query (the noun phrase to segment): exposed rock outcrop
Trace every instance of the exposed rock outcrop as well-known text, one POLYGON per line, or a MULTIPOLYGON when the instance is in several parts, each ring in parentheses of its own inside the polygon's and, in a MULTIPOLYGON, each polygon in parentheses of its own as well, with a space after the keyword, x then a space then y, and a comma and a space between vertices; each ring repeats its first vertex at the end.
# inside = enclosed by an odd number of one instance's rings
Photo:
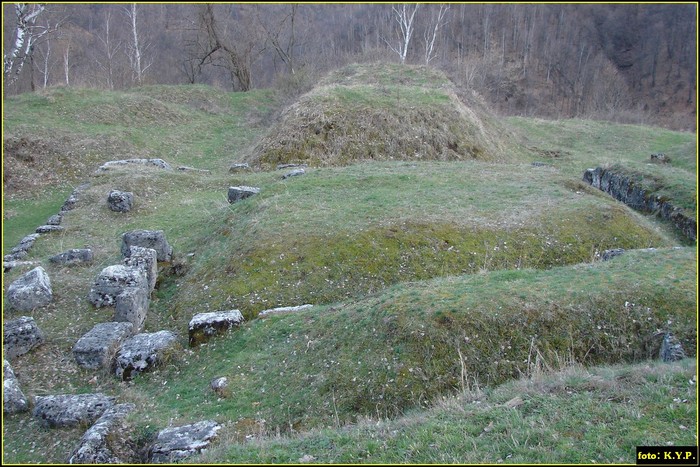
POLYGON ((177 462, 184 459, 205 449, 216 436, 221 427, 219 424, 213 421, 203 421, 194 424, 177 427, 166 428, 159 433, 155 442, 151 447, 149 453, 149 458, 152 463, 170 463, 177 462))
POLYGON ((114 405, 115 398, 106 396, 100 393, 94 394, 64 395, 36 396, 36 403, 32 413, 35 417, 39 419, 41 424, 47 427, 55 428, 60 427, 69 427, 92 424, 96 420, 108 409, 114 405))
POLYGON ((695 241, 697 227, 696 220, 685 215, 681 209, 676 207, 668 200, 663 197, 649 193, 639 184, 626 175, 598 167, 589 169, 584 172, 583 180, 593 186, 609 194, 618 200, 635 209, 646 212, 655 212, 664 219, 668 220, 688 238, 695 241))
POLYGON ((97 324, 87 333, 78 340, 72 349, 75 359, 79 366, 90 369, 110 368, 116 353, 124 340, 131 336, 134 328, 133 324, 129 322, 109 322, 97 324))
POLYGON ((5 322, 3 328, 3 341, 5 356, 8 358, 13 358, 27 353, 40 345, 44 342, 44 334, 38 327, 32 317, 23 316, 17 319, 5 322))
POLYGON ((7 297, 9 303, 12 308, 19 311, 30 311, 34 309, 48 305, 52 301, 53 297, 50 279, 43 267, 39 266, 26 273, 12 283, 8 288, 7 297))
POLYGON ((29 404, 28 400, 22 391, 12 368, 10 364, 7 360, 3 360, 3 412, 7 414, 13 414, 29 411, 29 404))

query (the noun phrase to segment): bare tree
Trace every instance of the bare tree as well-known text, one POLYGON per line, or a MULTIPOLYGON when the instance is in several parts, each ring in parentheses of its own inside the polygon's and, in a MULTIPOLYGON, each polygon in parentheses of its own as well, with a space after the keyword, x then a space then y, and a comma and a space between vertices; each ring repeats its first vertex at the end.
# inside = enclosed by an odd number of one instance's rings
MULTIPOLYGON (((259 7, 256 13, 258 21, 266 33, 267 41, 275 51, 280 60, 284 63, 291 74, 295 74, 295 57, 294 55, 297 38, 295 30, 295 21, 299 6, 298 4, 291 4, 289 12, 283 15, 273 24, 269 24, 261 18, 259 7)), ((277 18, 276 14, 271 16, 277 18)))
POLYGON ((447 23, 446 17, 450 7, 448 4, 440 4, 438 12, 431 11, 431 18, 424 32, 425 54, 425 62, 427 66, 435 55, 435 45, 438 33, 440 27, 446 25, 447 23))
POLYGON ((48 34, 53 30, 50 25, 38 25, 37 21, 39 17, 46 8, 44 4, 36 4, 18 3, 13 6, 16 16, 13 37, 9 52, 4 52, 4 75, 5 85, 12 85, 19 77, 24 65, 27 61, 32 62, 33 58, 34 47, 39 40, 48 34))
POLYGON ((97 66, 104 71, 107 87, 112 91, 115 87, 115 65, 116 59, 123 45, 122 41, 115 38, 112 29, 112 10, 109 6, 105 12, 104 25, 104 31, 96 36, 101 44, 104 52, 104 57, 96 60, 97 66))
POLYGON ((395 47, 390 42, 383 38, 384 41, 392 51, 399 55, 401 63, 405 64, 409 46, 414 30, 414 22, 415 16, 421 4, 416 3, 412 5, 404 4, 392 6, 393 18, 398 24, 399 29, 396 31, 398 43, 395 47))
POLYGON ((150 44, 141 37, 138 25, 138 10, 136 2, 129 6, 125 6, 123 11, 129 22, 131 37, 131 42, 129 42, 126 48, 127 55, 129 59, 132 71, 133 81, 142 85, 144 75, 146 71, 153 63, 153 58, 147 58, 146 53, 150 48, 150 44))
MULTIPOLYGON (((44 46, 36 49, 40 60, 39 59, 38 66, 39 70, 42 75, 42 87, 45 88, 48 86, 50 71, 52 67, 52 44, 49 36, 47 34, 47 38, 44 42, 44 46)), ((48 30, 50 27, 47 19, 46 26, 48 30)))
POLYGON ((205 40, 204 47, 200 56, 199 67, 210 64, 222 66, 227 69, 234 84, 238 83, 242 91, 248 91, 252 88, 251 65, 255 39, 236 42, 226 33, 226 29, 219 26, 212 4, 201 5, 200 14, 200 26, 205 34, 205 40), (217 60, 217 55, 223 57, 223 66, 217 60))

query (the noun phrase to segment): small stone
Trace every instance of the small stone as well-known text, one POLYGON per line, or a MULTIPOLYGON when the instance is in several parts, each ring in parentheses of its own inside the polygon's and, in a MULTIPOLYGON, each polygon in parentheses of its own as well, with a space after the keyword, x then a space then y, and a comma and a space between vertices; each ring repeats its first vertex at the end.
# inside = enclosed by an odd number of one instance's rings
POLYGON ((607 261, 617 256, 618 256, 622 255, 625 251, 625 249, 619 248, 616 249, 606 250, 602 253, 601 258, 602 261, 607 261))
POLYGON ((250 197, 259 193, 260 189, 255 187, 241 186, 235 187, 229 187, 228 194, 228 203, 234 203, 243 199, 250 197))
POLYGON ((219 397, 226 398, 230 396, 230 391, 227 377, 217 377, 212 380, 210 384, 211 389, 216 393, 219 397))
POLYGON ((286 179, 291 177, 300 176, 305 174, 305 170, 303 168, 299 168, 287 173, 283 177, 282 175, 282 179, 286 179))
POLYGON ((237 172, 246 171, 250 169, 249 164, 245 163, 235 163, 230 166, 229 171, 234 173, 237 172))
POLYGON ((674 362, 686 358, 686 354, 680 342, 670 333, 665 333, 663 339, 659 357, 664 362, 674 362))
POLYGON ((93 253, 91 249, 71 249, 48 258, 50 262, 62 265, 88 264, 93 261, 93 253))
POLYGON ((46 224, 49 225, 60 225, 62 221, 62 214, 57 214, 52 216, 47 220, 46 224))
POLYGON ((36 229, 36 233, 46 233, 59 232, 64 230, 64 227, 63 227, 59 225, 42 225, 44 226, 40 226, 36 229))

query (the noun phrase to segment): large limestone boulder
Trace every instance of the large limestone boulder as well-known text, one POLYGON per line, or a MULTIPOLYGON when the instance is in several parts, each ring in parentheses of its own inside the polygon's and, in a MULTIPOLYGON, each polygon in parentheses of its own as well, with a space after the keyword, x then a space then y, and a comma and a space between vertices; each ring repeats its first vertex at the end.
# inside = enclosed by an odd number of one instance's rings
POLYGON ((167 262, 171 261, 173 249, 168 243, 165 237, 164 231, 160 230, 155 231, 149 230, 133 230, 135 231, 125 232, 122 237, 122 241, 121 252, 124 257, 129 257, 131 253, 130 246, 138 246, 146 248, 151 248, 155 250, 157 254, 157 260, 167 262))
POLYGON ((88 298, 91 303, 97 307, 112 306, 116 303, 117 296, 122 293, 125 289, 134 287, 148 289, 148 280, 145 271, 140 268, 136 268, 123 265, 112 265, 103 269, 96 279, 89 293, 88 298))
POLYGON ((149 307, 149 292, 146 288, 140 287, 130 287, 125 289, 116 297, 115 306, 115 313, 113 319, 116 322, 127 322, 133 325, 133 333, 139 333, 143 328, 147 315, 149 307))
POLYGON ((69 427, 92 424, 96 420, 108 409, 114 405, 115 398, 106 396, 100 393, 95 394, 63 395, 36 396, 36 402, 32 415, 39 419, 42 425, 53 428, 60 427, 69 427))
POLYGON ((190 346, 197 345, 206 341, 215 335, 224 333, 234 326, 238 326, 245 320, 239 310, 217 312, 201 313, 194 316, 189 323, 189 342, 190 346))
POLYGON ((5 322, 3 328, 3 343, 5 356, 8 358, 13 358, 27 353, 44 342, 44 334, 38 327, 32 317, 23 316, 17 319, 5 322))
POLYGON ((129 246, 129 254, 124 260, 124 264, 127 266, 140 268, 144 270, 148 280, 149 292, 153 291, 157 282, 158 269, 157 258, 157 253, 155 249, 136 246, 129 246))
POLYGON ((102 415, 83 435, 78 445, 72 452, 68 460, 68 464, 114 464, 129 463, 133 459, 137 459, 137 454, 129 447, 125 433, 126 429, 124 421, 127 415, 135 410, 135 404, 118 404, 105 411, 102 415))
POLYGON ((91 249, 71 249, 49 258, 49 262, 57 264, 67 266, 79 264, 87 264, 92 263, 94 257, 91 249))
POLYGON ((90 369, 109 368, 122 342, 132 335, 133 328, 133 324, 129 322, 110 322, 96 324, 89 332, 84 335, 77 341, 72 350, 77 363, 81 367, 90 369))
POLYGON ((123 380, 130 380, 139 373, 147 371, 165 361, 171 353, 175 352, 179 347, 176 335, 170 331, 163 330, 155 333, 144 333, 138 334, 126 340, 122 345, 118 352, 116 360, 116 375, 123 380))
POLYGON ((28 400, 22 391, 12 368, 10 364, 7 360, 3 360, 3 412, 7 414, 12 414, 29 411, 29 404, 28 400))
POLYGON ((108 208, 112 211, 117 212, 127 212, 131 211, 133 204, 133 200, 134 196, 132 192, 125 192, 117 190, 113 190, 109 192, 107 199, 108 208))
POLYGON ((45 270, 40 265, 20 277, 9 286, 7 296, 9 304, 12 308, 23 312, 32 310, 47 305, 52 301, 53 297, 50 279, 45 270))
POLYGON ((159 433, 155 442, 151 447, 149 453, 150 462, 155 463, 174 463, 182 460, 205 449, 216 436, 221 427, 219 424, 213 421, 204 421, 193 424, 177 427, 166 428, 159 433))

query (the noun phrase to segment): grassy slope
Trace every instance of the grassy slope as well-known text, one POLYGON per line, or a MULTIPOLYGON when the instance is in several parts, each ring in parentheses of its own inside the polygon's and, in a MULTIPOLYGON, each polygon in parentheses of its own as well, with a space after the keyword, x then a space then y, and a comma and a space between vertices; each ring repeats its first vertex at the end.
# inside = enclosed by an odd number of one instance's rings
POLYGON ((486 463, 549 464, 570 463, 587 464, 634 463, 636 446, 695 445, 694 427, 696 423, 697 383, 695 362, 687 360, 679 364, 667 365, 654 363, 585 369, 573 366, 553 374, 542 374, 483 391, 476 388, 439 402, 426 411, 415 411, 395 420, 366 420, 344 430, 323 429, 288 438, 265 438, 242 444, 231 438, 225 439, 200 459, 204 463, 298 463, 310 458, 319 463, 352 463, 473 464, 486 463))
MULTIPOLYGON (((126 93, 55 90, 44 96, 22 96, 6 101, 5 136, 68 134, 66 141, 109 141, 108 132, 118 132, 126 144, 110 152, 102 145, 94 160, 78 153, 68 165, 44 151, 55 172, 70 179, 73 162, 84 163, 83 174, 92 174, 96 164, 112 158, 131 157, 130 144, 140 147, 139 157, 163 157, 167 162, 213 169, 208 173, 125 169, 94 177, 78 208, 64 216, 65 233, 40 238, 28 259, 41 260, 51 276, 57 300, 35 317, 49 336, 46 345, 15 363, 20 379, 30 394, 102 390, 136 402, 142 410, 135 423, 143 436, 173 420, 184 423, 205 416, 230 421, 231 433, 301 429, 355 420, 359 416, 395 416, 463 386, 462 360, 479 384, 494 383, 532 369, 521 361, 533 356, 532 338, 507 334, 524 326, 510 322, 527 316, 551 329, 535 342, 544 359, 564 358, 572 352, 587 363, 638 359, 655 353, 656 342, 645 341, 625 318, 634 313, 647 335, 673 317, 673 330, 694 350, 696 330, 687 311, 695 309, 695 248, 625 256, 609 263, 540 271, 524 268, 547 268, 593 260, 596 251, 613 247, 667 247, 678 243, 673 234, 650 218, 636 214, 579 183, 583 169, 611 161, 640 166, 650 152, 665 151, 687 172, 694 135, 636 127, 577 122, 593 135, 587 144, 579 142, 577 123, 511 119, 532 138, 525 144, 565 154, 549 161, 553 167, 535 168, 524 163, 388 162, 310 170, 306 176, 281 182, 278 171, 231 175, 225 169, 263 129, 255 123, 270 103, 269 93, 229 94, 201 87, 153 87, 126 93), (264 307, 305 303, 328 304, 309 313, 251 322, 229 339, 218 339, 130 386, 99 373, 96 387, 86 383, 94 375, 75 366, 69 352, 75 341, 95 324, 110 319, 110 311, 94 311, 84 299, 90 283, 102 267, 119 262, 119 235, 133 228, 163 229, 175 249, 182 276, 164 269, 147 324, 148 330, 175 329, 184 337, 187 321, 197 312, 240 307, 249 318, 264 307), (48 255, 83 246, 92 246, 97 258, 94 266, 64 269, 47 264, 48 255), (104 197, 112 187, 135 192, 137 209, 125 216, 106 210, 104 197), (218 402, 206 389, 209 378, 228 374, 238 395, 218 402), (228 185, 261 185, 261 195, 232 206, 225 200, 228 185), (488 330, 480 346, 461 342, 465 330, 483 326, 488 330), (481 351, 502 362, 494 368, 479 360, 481 351), (420 283, 415 281, 466 273, 483 274, 420 283), (518 343, 506 351, 497 344, 508 338, 518 343), (165 389, 169 397, 154 400, 148 395, 165 389), (84 105, 97 115, 81 120, 84 105), (563 336, 582 337, 575 346, 563 336)), ((63 462, 80 432, 41 432, 27 416, 9 418, 6 430, 34 437, 40 432, 33 451, 29 441, 7 438, 6 460, 63 462), (41 447, 59 443, 51 453, 41 447)), ((32 188, 5 201, 4 243, 8 248, 57 209, 68 192, 60 187, 44 202, 32 188), (44 206, 26 214, 26 207, 44 206)), ((6 286, 23 271, 12 271, 4 277, 6 286)), ((534 151, 520 160, 543 160, 534 151)), ((679 196, 688 196, 682 175, 679 196)))
POLYGON ((660 128, 635 125, 612 125, 607 122, 576 120, 551 121, 513 117, 506 120, 515 128, 519 129, 525 138, 525 144, 535 150, 542 160, 570 174, 581 173, 587 168, 598 166, 617 168, 628 173, 640 175, 651 190, 674 201, 675 205, 686 210, 687 214, 694 217, 697 207, 697 141, 694 134, 679 132, 670 132, 660 128), (663 153, 671 158, 671 164, 652 164, 650 158, 651 153, 663 153))

